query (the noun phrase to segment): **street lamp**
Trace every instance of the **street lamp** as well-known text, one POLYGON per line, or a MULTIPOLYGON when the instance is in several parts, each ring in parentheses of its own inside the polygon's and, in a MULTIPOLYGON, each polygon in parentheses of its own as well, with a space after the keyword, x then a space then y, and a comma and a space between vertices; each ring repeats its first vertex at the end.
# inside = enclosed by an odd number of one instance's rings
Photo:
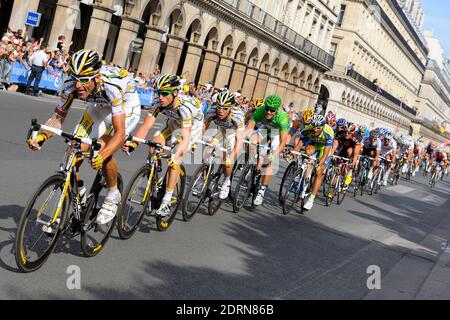
POLYGON ((217 49, 219 41, 217 39, 213 39, 211 40, 212 44, 212 48, 215 52, 217 49))
MULTIPOLYGON (((126 16, 130 16, 131 15, 134 8, 135 4, 134 0, 125 0, 125 3, 124 12, 126 16)), ((100 0, 102 1, 104 0, 100 0)))
POLYGON ((244 62, 247 55, 245 52, 241 52, 240 55, 240 62, 244 63, 242 62, 244 62))
POLYGON ((226 48, 227 52, 227 56, 230 57, 233 50, 233 48, 229 46, 226 48))
POLYGON ((198 43, 199 39, 200 39, 201 33, 198 31, 194 31, 193 34, 193 41, 194 43, 198 43))

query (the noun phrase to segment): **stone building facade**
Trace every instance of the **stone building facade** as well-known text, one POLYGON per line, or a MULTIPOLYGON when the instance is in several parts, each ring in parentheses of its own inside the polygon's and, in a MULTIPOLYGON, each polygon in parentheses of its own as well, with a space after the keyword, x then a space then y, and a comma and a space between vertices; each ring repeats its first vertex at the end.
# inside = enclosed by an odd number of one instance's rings
POLYGON ((324 91, 328 97, 328 109, 335 111, 340 115, 347 116, 358 123, 364 123, 370 127, 384 126, 393 129, 397 128, 400 132, 413 133, 412 122, 416 117, 418 108, 418 93, 426 70, 428 50, 396 0, 346 0, 342 2, 334 34, 331 43, 331 51, 334 52, 335 60, 333 69, 325 74, 324 91), (351 61, 355 65, 350 72, 348 66, 351 61))
POLYGON ((316 104, 319 95, 324 73, 330 70, 333 64, 333 57, 328 53, 341 0, 336 0, 161 0, 15 0, 9 24, 13 30, 23 27, 26 11, 42 11, 44 24, 32 33, 34 37, 42 36, 52 47, 56 46, 57 36, 62 35, 75 42, 71 49, 90 48, 98 50, 108 60, 125 67, 132 65, 142 72, 150 72, 157 63, 163 72, 185 74, 189 80, 203 84, 210 83, 218 87, 228 86, 232 90, 241 89, 244 96, 257 98, 274 93, 281 95, 286 104, 293 103, 295 109, 300 110, 316 104), (132 45, 142 42, 142 48, 130 51, 132 45))

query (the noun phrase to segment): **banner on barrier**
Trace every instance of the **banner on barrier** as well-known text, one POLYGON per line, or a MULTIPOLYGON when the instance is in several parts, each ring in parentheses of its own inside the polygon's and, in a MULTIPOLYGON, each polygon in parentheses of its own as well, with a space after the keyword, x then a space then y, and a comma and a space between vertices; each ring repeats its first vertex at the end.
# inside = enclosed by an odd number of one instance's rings
MULTIPOLYGON (((62 71, 59 69, 53 69, 57 70, 54 75, 47 70, 43 71, 41 80, 39 84, 39 89, 45 89, 53 91, 59 91, 61 87, 62 83, 62 71)), ((19 62, 15 62, 11 70, 9 82, 12 83, 26 85, 30 71, 30 67, 26 66, 19 62)), ((140 100, 142 106, 149 106, 153 104, 154 95, 154 91, 151 89, 146 89, 138 88, 137 90, 140 100)), ((34 86, 34 79, 31 85, 34 86)))
MULTIPOLYGON (((59 91, 61 86, 62 71, 56 68, 54 74, 50 73, 47 69, 43 71, 41 80, 39 84, 39 89, 45 89, 55 91, 59 91)), ((30 67, 26 66, 19 62, 15 62, 12 68, 10 76, 10 83, 13 83, 26 85, 30 71, 30 67)), ((34 86, 34 79, 31 85, 34 86)))

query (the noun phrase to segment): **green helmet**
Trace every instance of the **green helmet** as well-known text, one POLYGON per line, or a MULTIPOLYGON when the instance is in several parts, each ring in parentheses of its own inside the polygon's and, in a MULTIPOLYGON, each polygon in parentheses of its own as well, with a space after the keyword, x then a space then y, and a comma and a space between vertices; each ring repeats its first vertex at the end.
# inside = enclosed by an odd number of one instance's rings
POLYGON ((282 104, 282 100, 279 96, 275 95, 270 95, 272 96, 269 96, 265 99, 264 104, 265 106, 270 108, 273 109, 278 109, 280 108, 282 104))

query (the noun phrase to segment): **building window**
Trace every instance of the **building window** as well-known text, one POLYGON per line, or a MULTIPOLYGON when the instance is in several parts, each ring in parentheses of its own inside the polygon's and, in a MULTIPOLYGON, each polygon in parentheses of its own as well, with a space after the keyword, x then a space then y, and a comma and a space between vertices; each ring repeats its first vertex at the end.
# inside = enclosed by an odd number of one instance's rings
POLYGON ((335 57, 337 49, 337 43, 331 43, 331 45, 329 53, 331 56, 335 57))
POLYGON ((339 11, 339 16, 338 16, 336 25, 340 27, 342 25, 344 14, 346 9, 346 5, 341 5, 340 12, 339 11))

